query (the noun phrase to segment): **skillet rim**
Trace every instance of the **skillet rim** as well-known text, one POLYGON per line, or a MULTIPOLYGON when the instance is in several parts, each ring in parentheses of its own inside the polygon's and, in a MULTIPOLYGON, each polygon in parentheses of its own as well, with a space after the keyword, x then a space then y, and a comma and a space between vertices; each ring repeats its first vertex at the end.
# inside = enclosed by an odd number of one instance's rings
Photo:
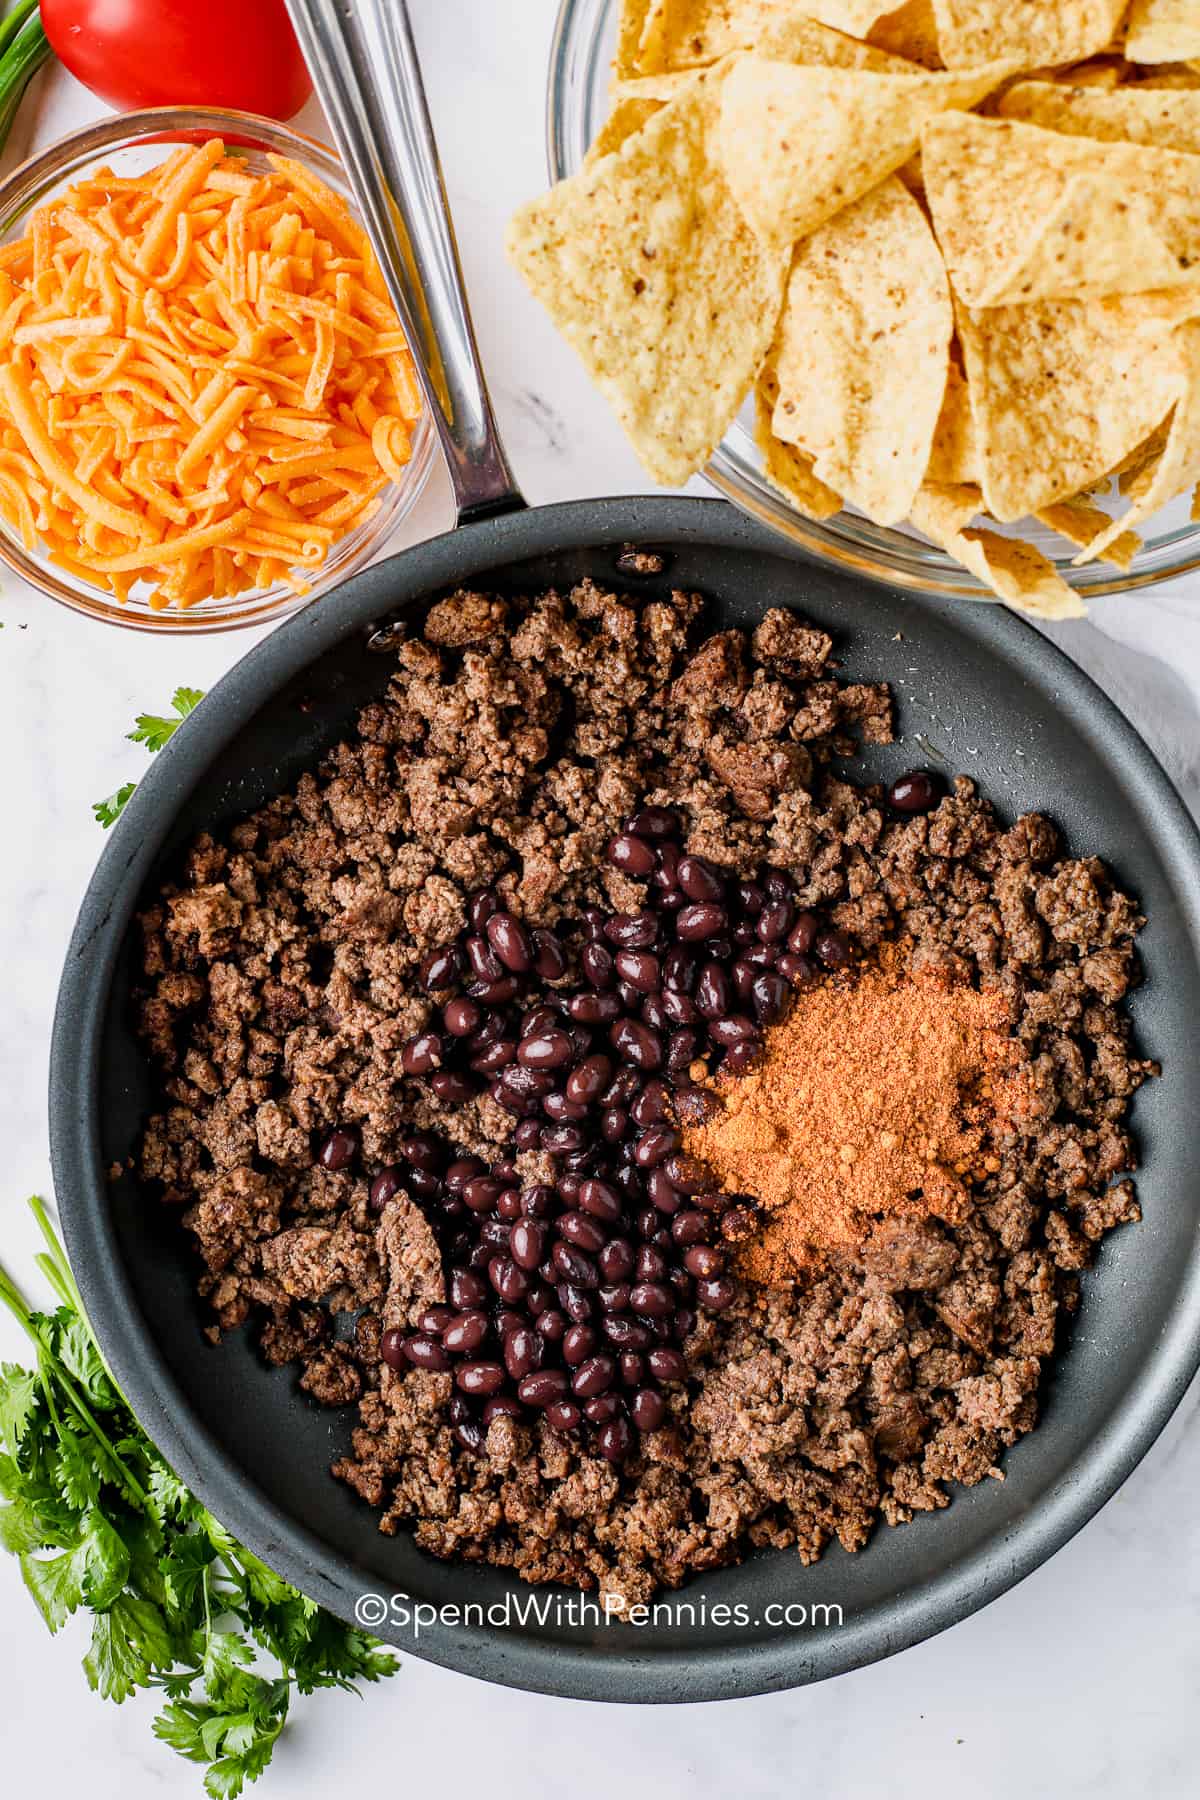
MULTIPOLYGON (((70 942, 53 1019, 49 1088, 51 1164, 68 1253, 99 1342, 138 1420, 182 1479, 243 1542, 293 1585, 348 1622, 359 1594, 378 1591, 378 1578, 338 1555, 266 1498, 203 1425, 168 1370, 134 1297, 112 1230, 96 1119, 99 1048, 119 952, 145 880, 178 813, 212 760, 282 686, 329 648, 373 622, 385 622, 410 601, 521 558, 574 547, 601 548, 639 539, 763 551, 804 565, 806 560, 720 499, 630 496, 556 503, 463 526, 376 563, 279 627, 230 668, 151 765, 124 811, 89 880, 70 942), (387 598, 398 577, 405 598, 387 598)), ((807 1684, 888 1657, 957 1623, 1024 1579, 1074 1536, 1126 1480, 1172 1416, 1200 1363, 1200 1261, 1196 1257, 1137 1394, 1093 1440, 1089 1450, 1008 1535, 999 1535, 934 1581, 905 1591, 827 1637, 655 1653, 564 1644, 439 1622, 419 1638, 375 1628, 393 1645, 441 1666, 526 1691, 611 1702, 673 1702, 742 1697, 807 1684)), ((1003 606, 905 595, 934 616, 950 609, 979 642, 1053 678, 1061 710, 1102 728, 1126 779, 1140 794, 1189 916, 1190 936, 1200 946, 1200 831, 1149 747, 1106 694, 1048 638, 1003 606)))

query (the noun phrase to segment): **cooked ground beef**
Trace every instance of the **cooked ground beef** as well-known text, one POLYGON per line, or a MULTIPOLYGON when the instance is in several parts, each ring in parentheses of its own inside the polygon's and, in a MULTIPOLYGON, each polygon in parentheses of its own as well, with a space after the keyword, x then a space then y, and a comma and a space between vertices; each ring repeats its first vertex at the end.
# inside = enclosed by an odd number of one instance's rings
MULTIPOLYGON (((460 592, 433 606, 421 634, 399 644, 389 690, 318 770, 215 841, 203 836, 143 915, 142 1035, 157 1070, 162 1104, 145 1129, 137 1166, 147 1188, 178 1209, 198 1248, 218 1335, 252 1320, 266 1358, 301 1365, 300 1384, 319 1402, 359 1406, 351 1447, 334 1472, 431 1553, 503 1564, 525 1578, 621 1591, 630 1603, 760 1545, 792 1546, 812 1561, 832 1537, 857 1550, 876 1523, 947 1505, 947 1482, 977 1483, 1036 1418, 1038 1384, 1097 1239, 1137 1213, 1125 1110, 1151 1065, 1135 1056, 1120 1002, 1135 976, 1136 907, 1095 859, 1066 859, 1053 824, 1033 814, 1005 829, 964 778, 928 817, 889 817, 880 790, 842 779, 832 758, 892 736, 888 689, 839 681, 828 635, 784 611, 769 612, 754 633, 703 634, 701 597, 627 598, 590 585, 520 603, 460 592), (469 893, 488 883, 530 925, 569 924, 588 904, 637 911, 645 887, 604 862, 604 847, 631 809, 670 804, 684 817, 688 850, 745 876, 772 862, 864 952, 892 939, 914 968, 1002 986, 1039 1083, 1036 1110, 1004 1143, 965 1223, 894 1219, 790 1289, 745 1288, 729 1312, 701 1320, 686 1347, 695 1379, 671 1394, 672 1418, 619 1470, 548 1428, 497 1418, 478 1457, 461 1450, 450 1433, 450 1374, 394 1371, 380 1359, 380 1337, 445 1297, 439 1244, 419 1204, 401 1190, 379 1217, 368 1206, 369 1179, 415 1127, 494 1159, 514 1122, 490 1097, 448 1106, 399 1068, 399 1047, 427 1023, 432 1005, 414 977, 421 957, 462 930, 469 893), (314 1153, 335 1127, 357 1132, 361 1158, 331 1171, 314 1153), (331 1313, 357 1312, 354 1337, 334 1341, 331 1313)), ((546 1176, 532 1154, 520 1166, 527 1182, 546 1176)))

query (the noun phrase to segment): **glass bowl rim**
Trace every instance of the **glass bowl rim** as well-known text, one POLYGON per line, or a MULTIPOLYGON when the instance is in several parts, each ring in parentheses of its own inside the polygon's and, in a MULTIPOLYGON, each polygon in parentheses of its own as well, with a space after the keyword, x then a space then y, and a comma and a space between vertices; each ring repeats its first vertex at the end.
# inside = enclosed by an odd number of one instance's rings
MULTIPOLYGON (((153 611, 143 602, 123 605, 113 596, 34 560, 0 519, 0 563, 56 603, 97 622, 145 632, 199 635, 252 627, 280 620, 316 601, 366 564, 408 515, 423 492, 434 461, 434 432, 425 406, 412 435, 412 452, 405 483, 385 489, 381 509, 366 525, 343 563, 330 570, 318 569, 308 593, 299 594, 282 582, 216 602, 202 601, 192 608, 153 611)), ((109 151, 131 149, 202 133, 295 157, 342 193, 348 193, 348 179, 342 163, 330 146, 292 126, 260 115, 226 108, 188 105, 139 109, 128 113, 106 115, 68 132, 21 162, 0 183, 0 243, 20 221, 43 189, 68 179, 89 159, 109 151)))
MULTIPOLYGON (((746 460, 728 433, 717 447, 701 476, 732 503, 822 564, 906 590, 1002 604, 998 597, 942 550, 922 539, 844 511, 827 521, 812 521, 789 504, 746 460)), ((547 170, 552 185, 578 171, 586 147, 587 108, 601 50, 601 35, 613 0, 559 0, 549 50, 544 119, 547 170)), ((1076 568, 1070 561, 1071 552, 1053 558, 1056 569, 1072 589, 1086 597, 1135 592, 1200 569, 1200 522, 1191 522, 1146 542, 1130 570, 1123 571, 1098 561, 1076 568)), ((736 423, 731 430, 750 438, 736 423)))

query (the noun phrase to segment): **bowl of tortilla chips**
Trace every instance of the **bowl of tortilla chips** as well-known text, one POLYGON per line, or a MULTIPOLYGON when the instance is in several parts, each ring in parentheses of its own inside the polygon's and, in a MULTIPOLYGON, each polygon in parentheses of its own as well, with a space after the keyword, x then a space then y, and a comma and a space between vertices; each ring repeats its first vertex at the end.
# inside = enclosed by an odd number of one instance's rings
POLYGON ((859 0, 563 0, 551 57, 549 115, 551 190, 519 210, 509 229, 509 257, 610 403, 651 478, 673 487, 702 472, 731 499, 821 558, 898 585, 1004 602, 1048 620, 1082 616, 1085 595, 1127 590, 1200 566, 1200 6, 1197 0, 912 0, 894 8, 859 0))

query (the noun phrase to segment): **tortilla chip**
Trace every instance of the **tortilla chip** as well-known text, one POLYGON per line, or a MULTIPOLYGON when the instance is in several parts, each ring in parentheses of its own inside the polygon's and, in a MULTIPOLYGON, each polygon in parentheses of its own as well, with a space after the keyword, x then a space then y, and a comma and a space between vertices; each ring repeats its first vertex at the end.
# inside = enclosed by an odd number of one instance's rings
POLYGON ((661 108, 662 102, 654 99, 621 98, 617 100, 610 115, 587 153, 582 166, 589 169, 602 157, 618 149, 629 138, 636 134, 661 108))
POLYGON ((955 358, 951 356, 944 395, 935 431, 925 481, 939 485, 948 486, 978 485, 980 477, 980 460, 966 379, 955 358))
POLYGON ((678 485, 702 467, 734 417, 771 345, 782 297, 786 258, 767 249, 746 225, 710 148, 715 135, 715 101, 710 85, 701 81, 663 108, 626 144, 518 211, 508 230, 508 254, 611 403, 650 475, 666 485, 678 485))
POLYGON ((815 475, 812 458, 798 448, 776 437, 771 423, 778 396, 778 383, 773 370, 767 367, 761 373, 755 389, 755 440, 761 452, 766 476, 803 514, 817 521, 831 517, 842 509, 843 499, 815 475))
POLYGON ((1160 63, 1189 60, 1200 55, 1200 9, 1194 0, 1131 0, 1124 52, 1131 61, 1146 63, 1160 63))
POLYGON ((866 34, 868 43, 934 71, 943 67, 932 0, 906 0, 905 4, 881 17, 866 34))
MULTIPOLYGON (((796 0, 650 0, 634 73, 647 75, 706 65, 733 51, 756 45, 765 33, 801 11, 796 0)), ((816 4, 803 6, 804 15, 816 15, 819 9, 816 4)))
POLYGON ((987 507, 995 519, 1009 523, 1086 490, 1105 477, 1165 419, 1180 393, 1181 363, 1173 327, 1200 298, 1191 290, 1174 290, 1166 295, 1115 296, 1104 300, 1051 302, 973 312, 959 307, 958 320, 987 507))
POLYGON ((1116 478, 1120 494, 1127 495, 1135 485, 1143 471, 1152 463, 1159 459, 1167 441, 1169 422, 1163 422, 1114 467, 1110 474, 1116 478))
MULTIPOLYGON (((919 72, 901 57, 891 55, 813 20, 807 14, 792 12, 770 28, 755 47, 756 54, 775 61, 811 66, 866 70, 871 72, 901 74, 919 72)), ((688 82, 706 74, 711 76, 727 66, 737 52, 733 52, 705 69, 672 70, 619 81, 613 84, 613 99, 653 99, 663 103, 674 98, 688 82)))
POLYGON ((824 225, 798 246, 780 326, 775 364, 780 390, 772 421, 775 435, 811 455, 816 476, 883 526, 904 520, 927 466, 945 389, 953 317, 943 268, 927 219, 900 181, 891 177, 824 225))
POLYGON ((1121 57, 1112 56, 1098 58, 1055 71, 1047 78, 1054 83, 1070 87, 1110 90, 1118 86, 1130 77, 1131 67, 1121 57))
MULTIPOLYGON (((1085 546, 1094 542, 1110 523, 1108 514, 1078 498, 1060 502, 1038 511, 1035 516, 1043 524, 1077 546, 1085 546)), ((1103 551, 1104 559, 1124 571, 1128 570, 1135 556, 1143 546, 1141 538, 1133 531, 1124 531, 1103 551)))
POLYGON ((1180 63, 1136 67, 1136 84, 1145 88, 1189 91, 1200 87, 1200 63, 1180 63))
POLYGON ((1034 547, 983 528, 970 527, 968 521, 979 509, 979 490, 971 487, 943 487, 926 483, 915 499, 911 517, 916 527, 1013 608, 1049 621, 1086 616, 1086 607, 1045 556, 1034 547))
POLYGON ((1058 299, 1077 293, 1107 293, 1200 280, 1200 165, 1193 156, 1146 146, 1067 136, 1018 121, 956 113, 930 119, 922 133, 924 176, 935 227, 956 293, 972 307, 1051 297, 1030 279, 1014 285, 1020 266, 1035 256, 1035 243, 1053 224, 1059 235, 1046 243, 1038 277, 1058 299), (1105 249, 1108 239, 1121 233, 1121 243, 1148 252, 1152 237, 1160 239, 1168 258, 1157 255, 1153 264, 1124 264, 1105 249), (1078 177, 1116 184, 1121 199, 1096 187, 1071 187, 1078 177), (1081 223, 1075 222, 1071 201, 1085 200, 1081 223))
POLYGON ((1130 484, 1130 508, 1120 519, 1110 522, 1074 560, 1079 565, 1104 554, 1125 532, 1142 523, 1200 479, 1200 320, 1192 320, 1178 328, 1176 335, 1182 363, 1179 396, 1170 423, 1167 440, 1159 458, 1142 470, 1130 484))
POLYGON ((996 102, 996 113, 1005 118, 1016 119, 1057 132, 1105 142, 1127 142, 1200 155, 1200 90, 1164 90, 1137 84, 1106 91, 1094 86, 1064 86, 1048 81, 1024 81, 1008 89, 996 102))
POLYGON ((933 0, 941 56, 949 69, 969 67, 1004 57, 1017 57, 1021 68, 1036 68, 1080 61, 1110 47, 1128 0, 933 0))
POLYGON ((635 72, 638 64, 638 54, 650 6, 650 0, 620 0, 617 47, 614 60, 614 75, 619 78, 635 72))
POLYGON ((859 71, 798 67, 749 55, 738 59, 722 83, 718 151, 728 180, 747 219, 768 239, 791 245, 905 164, 917 148, 923 123, 942 109, 975 105, 1011 71, 1010 63, 954 74, 883 75, 859 71))

